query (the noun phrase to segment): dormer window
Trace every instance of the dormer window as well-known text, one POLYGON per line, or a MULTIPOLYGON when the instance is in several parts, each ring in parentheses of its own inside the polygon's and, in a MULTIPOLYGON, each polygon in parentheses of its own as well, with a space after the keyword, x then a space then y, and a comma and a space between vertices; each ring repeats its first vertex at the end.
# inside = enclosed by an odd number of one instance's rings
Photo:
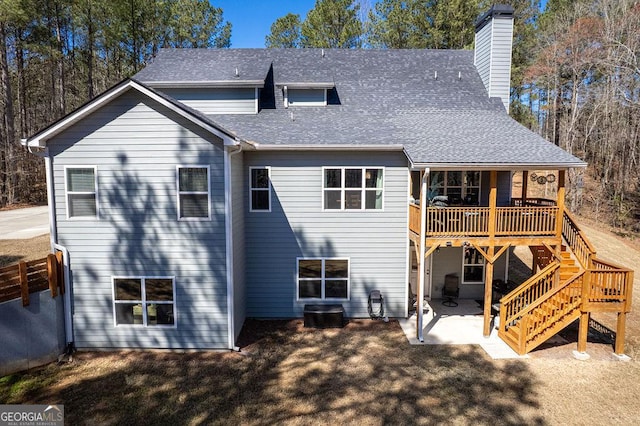
POLYGON ((287 90, 288 98, 288 106, 327 106, 327 89, 296 89, 290 88, 287 90))
POLYGON ((302 83, 298 82, 288 83, 276 83, 276 85, 282 89, 284 104, 285 109, 291 106, 297 107, 302 106, 326 106, 328 103, 328 90, 335 90, 335 86, 333 82, 327 81, 322 82, 312 82, 302 83))

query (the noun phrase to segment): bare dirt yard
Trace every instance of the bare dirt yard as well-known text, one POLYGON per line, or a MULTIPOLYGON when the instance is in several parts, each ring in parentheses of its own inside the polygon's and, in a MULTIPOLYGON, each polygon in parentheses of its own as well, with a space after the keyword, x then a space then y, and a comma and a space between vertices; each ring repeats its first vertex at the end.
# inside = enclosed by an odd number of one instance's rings
MULTIPOLYGON (((491 360, 479 346, 410 346, 396 321, 353 320, 343 329, 321 330, 304 329, 300 320, 282 321, 247 321, 240 340, 241 353, 145 351, 77 352, 71 363, 55 364, 0 378, 0 403, 64 403, 67 424, 277 424, 439 424, 640 425, 640 362, 640 319, 635 311, 627 319, 627 353, 633 357, 628 363, 613 359, 611 343, 591 337, 586 349, 593 356, 588 361, 578 361, 571 356, 576 346, 568 330, 558 342, 535 351, 527 359, 491 360)), ((585 224, 584 228, 602 258, 636 269, 640 266, 640 253, 634 243, 620 239, 596 226, 585 224)), ((634 308, 639 309, 639 271, 635 279, 634 308)), ((612 328, 611 318, 603 317, 596 320, 612 328)), ((522 262, 529 265, 524 251, 522 262)))
POLYGON ((0 267, 7 266, 22 261, 27 261, 45 258, 50 251, 49 238, 49 234, 33 237, 35 238, 24 239, 0 240, 0 267))

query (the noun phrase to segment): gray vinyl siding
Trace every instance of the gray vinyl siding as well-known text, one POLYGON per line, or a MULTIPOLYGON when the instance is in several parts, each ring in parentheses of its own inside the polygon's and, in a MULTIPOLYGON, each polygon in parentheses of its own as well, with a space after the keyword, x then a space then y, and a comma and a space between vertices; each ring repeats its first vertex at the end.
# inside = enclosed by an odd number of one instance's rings
POLYGON ((244 203, 245 181, 244 183, 245 172, 243 166, 243 154, 237 154, 232 157, 231 171, 232 173, 231 185, 232 197, 232 228, 233 242, 234 264, 234 304, 235 338, 236 340, 240 332, 246 316, 245 297, 246 297, 245 282, 245 243, 244 220, 244 203))
POLYGON ((488 94, 490 91, 491 54, 491 40, 492 28, 491 23, 484 26, 480 31, 476 33, 475 38, 474 63, 488 94))
POLYGON ((129 92, 110 102, 49 142, 49 147, 53 160, 55 211, 60 243, 69 249, 73 279, 74 323, 76 346, 84 348, 139 347, 152 348, 222 348, 228 346, 227 333, 224 198, 224 175, 222 142, 169 110, 142 95, 129 92), (112 276, 175 276, 175 328, 114 326, 112 284, 112 276), (211 221, 177 220, 176 165, 210 165, 211 221), (97 166, 99 219, 67 219, 64 182, 64 165, 97 166))
MULTIPOLYGON (((431 278, 432 282, 432 289, 431 298, 438 299, 442 297, 442 289, 447 274, 456 274, 459 278, 460 288, 459 298, 464 299, 482 299, 484 296, 484 284, 480 284, 470 283, 466 284, 462 283, 463 271, 463 248, 459 247, 442 247, 438 251, 433 253, 431 278)), ((504 252, 494 263, 493 279, 504 279, 506 266, 507 255, 504 252)), ((499 251, 501 247, 496 247, 495 252, 499 251)))
MULTIPOLYGON (((271 166, 272 212, 245 212, 247 316, 280 318, 301 317, 305 303, 319 303, 312 301, 296 300, 296 258, 338 257, 350 259, 350 301, 341 301, 348 317, 367 317, 367 297, 371 290, 378 289, 384 294, 386 311, 389 316, 406 316, 408 240, 407 220, 408 208, 408 176, 406 159, 402 153, 379 153, 372 152, 350 153, 341 152, 259 153, 245 153, 245 170, 252 166, 271 166), (384 167, 384 203, 382 211, 322 211, 322 166, 384 167)), ((248 187, 244 194, 245 208, 248 204, 248 187)))
POLYGON ((511 49, 513 34, 513 22, 511 18, 506 18, 494 17, 493 21, 485 26, 476 34, 475 50, 475 63, 478 71, 490 97, 500 97, 507 112, 509 107, 511 60, 511 49))
MULTIPOLYGON (((511 202, 511 172, 507 171, 499 171, 497 175, 497 207, 503 207, 510 206, 511 202)), ((490 187, 490 172, 484 171, 481 176, 481 206, 488 206, 490 187)))
POLYGON ((205 114, 257 114, 257 97, 255 88, 167 88, 162 91, 185 104, 205 114))

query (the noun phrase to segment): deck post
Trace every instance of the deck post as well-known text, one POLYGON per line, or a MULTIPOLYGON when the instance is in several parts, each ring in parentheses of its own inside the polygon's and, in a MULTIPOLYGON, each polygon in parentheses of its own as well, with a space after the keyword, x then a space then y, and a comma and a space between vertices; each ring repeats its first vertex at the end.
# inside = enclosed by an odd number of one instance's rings
POLYGON ((589 324, 590 313, 582 311, 580 318, 578 337, 578 345, 577 350, 580 354, 586 352, 586 348, 589 324))
POLYGON ((618 312, 617 320, 616 333, 614 351, 615 355, 623 355, 624 353, 625 340, 626 318, 626 312, 618 312))
MULTIPOLYGON (((487 262, 486 267, 484 303, 484 321, 483 334, 486 338, 491 334, 491 320, 492 298, 492 288, 494 265, 493 261, 487 262)), ((493 258, 495 253, 495 249, 493 245, 488 248, 487 253, 488 257, 493 258)))
POLYGON ((521 200, 521 204, 523 208, 526 204, 527 195, 528 189, 528 183, 529 175, 527 170, 522 171, 522 179, 521 200))
POLYGON ((488 337, 491 332, 491 313, 492 291, 492 287, 494 264, 493 266, 495 251, 496 217, 497 195, 497 171, 493 169, 490 173, 489 212, 488 224, 489 244, 487 251, 487 256, 490 261, 486 264, 485 275, 484 312, 483 336, 488 337))
POLYGON ((566 173, 565 170, 559 170, 558 173, 557 205, 556 232, 556 238, 558 239, 560 246, 562 243, 562 233, 564 216, 565 206, 565 197, 566 193, 565 182, 565 177, 566 173))
POLYGON ((424 290, 426 254, 426 225, 427 197, 427 181, 429 174, 429 169, 425 169, 421 179, 420 210, 421 217, 420 224, 418 266, 417 289, 416 322, 416 337, 420 342, 424 342, 423 331, 424 290))

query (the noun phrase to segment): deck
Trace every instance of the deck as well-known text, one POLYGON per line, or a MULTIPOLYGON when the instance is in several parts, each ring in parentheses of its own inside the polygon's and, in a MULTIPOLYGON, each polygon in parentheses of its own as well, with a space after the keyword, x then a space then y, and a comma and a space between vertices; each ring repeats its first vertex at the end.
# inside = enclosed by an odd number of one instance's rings
MULTIPOLYGON (((578 351, 585 352, 589 317, 593 312, 612 312, 618 314, 615 354, 623 354, 624 347, 626 314, 631 311, 633 271, 597 258, 595 250, 563 204, 544 199, 515 199, 510 207, 496 207, 494 198, 488 207, 426 207, 424 226, 421 226, 421 207, 415 204, 409 206, 409 235, 419 253, 421 245, 425 260, 435 249, 444 245, 454 247, 472 245, 486 258, 485 283, 491 283, 493 278, 493 263, 508 246, 528 245, 534 254, 534 261, 540 270, 527 281, 500 300, 499 336, 515 351, 522 355, 534 349, 575 320, 580 319, 578 351)), ((490 336, 490 307, 492 299, 491 285, 485 285, 484 336, 490 336)), ((418 318, 418 326, 422 325, 422 318, 418 318)))
MULTIPOLYGON (((466 242, 482 246, 495 245, 499 246, 503 243, 508 243, 512 245, 532 245, 545 244, 554 245, 560 242, 562 221, 558 219, 562 211, 558 206, 552 205, 516 205, 508 207, 427 207, 426 212, 425 236, 427 246, 444 242, 452 246, 460 246, 466 242)), ((421 207, 415 204, 409 204, 409 229, 414 239, 420 235, 421 207)))

